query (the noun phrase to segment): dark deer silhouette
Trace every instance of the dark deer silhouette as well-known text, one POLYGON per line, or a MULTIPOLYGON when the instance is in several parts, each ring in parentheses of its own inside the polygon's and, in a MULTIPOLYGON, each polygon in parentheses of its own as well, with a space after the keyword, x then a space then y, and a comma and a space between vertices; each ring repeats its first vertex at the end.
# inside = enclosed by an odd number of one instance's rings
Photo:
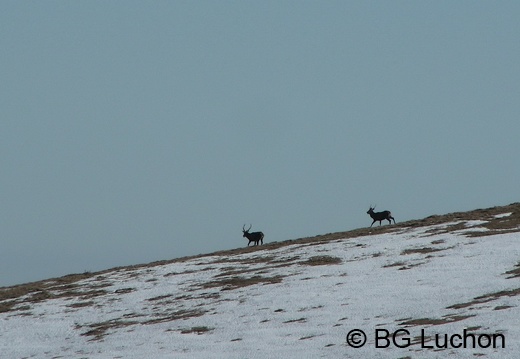
POLYGON ((367 212, 367 214, 369 214, 373 220, 373 221, 370 227, 377 221, 379 221, 380 225, 382 220, 388 220, 390 225, 393 222, 390 220, 393 220, 395 225, 395 220, 392 216, 390 211, 374 212, 375 206, 374 207, 370 206, 370 208, 367 212))
POLYGON ((247 238, 249 240, 248 245, 249 246, 251 242, 254 242, 256 246, 260 241, 262 245, 263 243, 264 234, 261 232, 251 232, 250 234, 249 230, 251 229, 252 225, 250 225, 249 229, 246 230, 244 224, 243 229, 243 237, 247 238))

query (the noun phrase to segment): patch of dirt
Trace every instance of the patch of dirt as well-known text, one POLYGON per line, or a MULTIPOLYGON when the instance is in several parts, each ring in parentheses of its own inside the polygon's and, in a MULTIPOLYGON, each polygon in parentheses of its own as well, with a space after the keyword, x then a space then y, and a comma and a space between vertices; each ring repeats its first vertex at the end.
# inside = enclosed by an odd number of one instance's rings
MULTIPOLYGON (((204 315, 208 311, 198 310, 180 310, 169 313, 159 314, 155 318, 142 321, 135 320, 135 319, 143 316, 135 313, 125 315, 121 318, 113 319, 102 322, 85 325, 77 325, 75 329, 80 330, 86 327, 88 330, 80 334, 83 336, 91 337, 90 341, 95 341, 102 340, 107 335, 110 330, 114 330, 136 325, 148 325, 160 323, 180 320, 197 317, 204 315), (129 320, 130 318, 134 318, 134 320, 129 320)), ((212 330, 212 328, 204 327, 194 327, 190 329, 186 329, 185 333, 195 333, 200 334, 212 330)))
POLYGON ((434 228, 426 231, 425 233, 426 233, 431 236, 450 233, 456 231, 467 229, 466 224, 466 222, 460 222, 458 223, 454 223, 442 228, 434 228))
POLYGON ((146 300, 153 302, 154 301, 160 301, 165 299, 172 298, 173 296, 173 294, 168 294, 166 295, 162 295, 155 297, 153 297, 146 300))
POLYGON ((140 324, 148 325, 173 321, 191 318, 199 317, 203 315, 208 312, 205 310, 179 310, 169 313, 164 313, 156 316, 155 318, 141 322, 140 324))
POLYGON ((268 270, 279 268, 286 268, 294 263, 292 262, 286 262, 282 263, 279 261, 274 261, 271 263, 281 263, 274 265, 264 266, 260 268, 256 267, 257 268, 251 268, 247 266, 241 267, 231 267, 223 268, 221 273, 214 276, 214 278, 233 276, 242 275, 250 273, 254 273, 259 274, 268 272, 268 270))
POLYGON ((515 288, 517 289, 507 290, 491 293, 476 297, 471 301, 463 303, 457 304, 447 307, 447 309, 457 309, 466 308, 478 305, 496 300, 502 297, 511 297, 520 295, 520 288, 515 288))
POLYGON ((28 286, 21 289, 16 287, 14 291, 7 291, 3 292, 4 300, 0 299, 0 313, 14 310, 18 310, 16 306, 24 304, 26 305, 33 304, 52 299, 65 298, 75 298, 81 300, 87 300, 107 294, 108 292, 104 290, 81 291, 80 287, 76 285, 72 286, 60 286, 62 287, 50 286, 45 287, 39 286, 28 286), (4 298, 14 298, 11 300, 7 300, 4 298))
POLYGON ((428 247, 424 247, 422 248, 414 248, 406 249, 401 252, 401 255, 421 254, 425 254, 430 253, 442 251, 448 249, 446 248, 436 248, 428 247))
POLYGON ((283 322, 284 324, 295 323, 305 323, 307 320, 307 318, 301 318, 297 319, 289 320, 283 322))
POLYGON ((117 294, 125 294, 135 291, 135 288, 122 288, 117 290, 114 292, 117 294))
POLYGON ((324 256, 314 256, 305 261, 299 262, 299 264, 304 265, 314 266, 325 265, 330 265, 341 264, 342 262, 341 258, 331 256, 327 255, 322 255, 324 256))
MULTIPOLYGON (((107 331, 113 329, 117 329, 133 325, 140 324, 136 321, 127 321, 119 319, 114 319, 116 320, 111 320, 99 323, 92 324, 88 325, 89 330, 81 334, 83 336, 93 337, 89 340, 91 341, 102 340, 105 335, 107 335, 107 331)), ((83 326, 77 326, 76 329, 81 329, 83 326)))
POLYGON ((406 266, 407 263, 401 261, 397 261, 399 262, 396 262, 389 264, 383 266, 383 268, 389 268, 393 267, 406 266))
POLYGON ((416 262, 418 263, 408 264, 403 266, 397 269, 400 270, 407 270, 411 269, 415 267, 417 267, 426 263, 427 262, 416 262))
POLYGON ((185 329, 181 330, 181 334, 189 334, 194 333, 200 335, 211 331, 215 328, 211 328, 206 326, 196 326, 198 327, 194 327, 187 329, 185 329))
POLYGON ((235 276, 231 277, 212 281, 202 284, 201 287, 206 289, 209 288, 222 287, 221 290, 223 291, 228 290, 232 290, 248 286, 259 284, 271 284, 278 283, 282 282, 283 276, 278 276, 268 277, 258 276, 248 277, 235 276))
POLYGON ((515 268, 511 270, 504 273, 509 275, 507 278, 507 279, 516 278, 520 277, 520 263, 518 263, 515 267, 515 268))
POLYGON ((8 312, 13 310, 14 307, 18 304, 17 301, 12 300, 10 301, 5 301, 0 303, 0 313, 8 312))
POLYGON ((273 256, 265 256, 259 255, 261 256, 257 256, 250 258, 226 258, 218 259, 214 261, 209 263, 210 264, 234 263, 239 263, 244 265, 248 265, 262 263, 269 263, 275 260, 277 258, 273 256))
POLYGON ((306 340, 314 338, 319 336, 323 336, 323 334, 321 335, 311 335, 302 337, 298 340, 306 340))
POLYGON ((461 321, 474 316, 475 315, 448 315, 438 319, 430 318, 410 319, 399 323, 399 325, 408 326, 414 326, 441 325, 461 321))
POLYGON ((431 242, 432 245, 436 245, 445 243, 445 240, 441 239, 437 240, 435 240, 431 242))
POLYGON ((93 301, 89 301, 85 302, 81 302, 75 303, 68 305, 67 306, 67 307, 72 308, 78 308, 87 307, 91 306, 95 304, 93 301))

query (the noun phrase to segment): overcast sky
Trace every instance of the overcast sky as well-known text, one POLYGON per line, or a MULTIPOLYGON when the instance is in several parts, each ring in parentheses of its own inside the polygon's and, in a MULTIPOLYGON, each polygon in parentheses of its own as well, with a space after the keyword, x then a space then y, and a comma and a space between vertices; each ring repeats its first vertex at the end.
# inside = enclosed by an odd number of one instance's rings
POLYGON ((507 1, 88 1, 2 1, 0 8, 0 286, 52 277, 246 246, 241 230, 244 224, 265 232, 265 243, 369 226, 368 206, 377 203, 377 210, 391 210, 397 222, 437 214, 508 204, 520 200, 520 1, 507 1))

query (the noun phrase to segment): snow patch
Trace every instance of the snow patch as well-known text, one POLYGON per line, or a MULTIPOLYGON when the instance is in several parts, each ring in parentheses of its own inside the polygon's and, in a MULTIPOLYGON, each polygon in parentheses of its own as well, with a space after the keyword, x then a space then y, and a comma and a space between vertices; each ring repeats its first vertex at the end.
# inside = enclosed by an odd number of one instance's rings
MULTIPOLYGON (((434 358, 448 354, 458 358, 480 356, 489 357, 516 358, 520 350, 518 318, 520 314, 520 285, 505 274, 517 267, 520 256, 518 232, 475 238, 465 238, 463 231, 447 232, 442 230, 463 222, 453 223, 322 243, 294 244, 271 250, 262 250, 230 256, 210 256, 147 268, 123 269, 77 282, 79 296, 61 297, 19 305, 25 309, 0 313, 0 350, 6 358, 46 358, 55 357, 80 358, 242 358, 407 357, 434 358), (431 334, 440 333, 455 334, 469 328, 474 332, 505 334, 507 348, 489 349, 452 349, 440 352, 414 344, 406 348, 393 346, 388 349, 376 348, 375 329, 395 330, 407 329, 413 338, 424 330, 431 334), (346 344, 346 334, 353 329, 363 329, 369 337, 364 348, 354 349, 346 344)), ((468 230, 475 231, 484 221, 464 222, 468 230)))

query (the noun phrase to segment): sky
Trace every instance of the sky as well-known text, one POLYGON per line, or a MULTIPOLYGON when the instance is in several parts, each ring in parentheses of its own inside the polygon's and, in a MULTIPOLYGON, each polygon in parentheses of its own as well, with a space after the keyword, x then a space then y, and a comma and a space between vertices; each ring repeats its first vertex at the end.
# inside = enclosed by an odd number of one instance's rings
POLYGON ((432 215, 508 204, 520 200, 518 153, 520 126, 520 2, 448 1, 423 2, 405 1, 92 1, 84 2, 2 1, 0 15, 0 222, 0 286, 239 247, 248 245, 242 234, 243 224, 264 232, 266 243, 364 227, 372 222, 366 212, 371 204, 378 210, 391 210, 397 222, 432 215))

